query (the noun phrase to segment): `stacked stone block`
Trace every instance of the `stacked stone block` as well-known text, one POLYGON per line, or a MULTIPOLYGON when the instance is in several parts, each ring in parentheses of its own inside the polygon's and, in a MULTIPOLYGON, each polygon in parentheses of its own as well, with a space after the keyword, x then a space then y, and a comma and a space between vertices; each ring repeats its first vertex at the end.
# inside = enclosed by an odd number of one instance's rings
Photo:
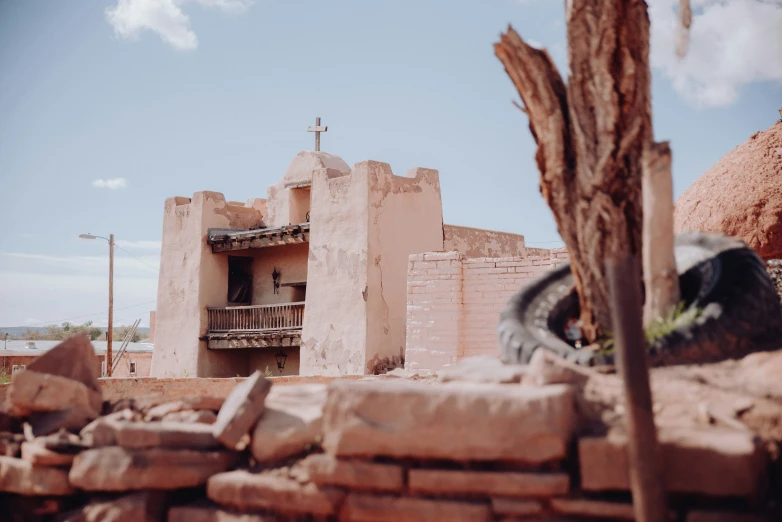
MULTIPOLYGON (((153 397, 107 403, 83 426, 76 427, 72 416, 61 414, 75 405, 56 402, 59 395, 69 402, 80 395, 83 406, 92 403, 92 393, 71 393, 86 376, 71 372, 68 377, 45 365, 14 381, 8 397, 8 413, 0 417, 0 503, 13 520, 227 522, 327 520, 351 522, 378 521, 632 520, 625 438, 619 433, 583 436, 578 388, 568 384, 545 384, 546 379, 528 379, 531 367, 509 367, 485 359, 464 361, 436 380, 401 379, 392 375, 353 380, 275 387, 259 373, 239 383, 225 400, 201 396, 177 398, 153 397), (30 419, 42 416, 48 432, 34 433, 30 419)), ((764 492, 768 456, 751 432, 713 428, 661 430, 667 485, 673 496, 672 514, 688 522, 708 520, 764 520, 746 513, 764 492), (692 507, 714 504, 729 506, 728 512, 702 513, 692 507)), ((59 359, 76 346, 69 341, 51 352, 59 359)))

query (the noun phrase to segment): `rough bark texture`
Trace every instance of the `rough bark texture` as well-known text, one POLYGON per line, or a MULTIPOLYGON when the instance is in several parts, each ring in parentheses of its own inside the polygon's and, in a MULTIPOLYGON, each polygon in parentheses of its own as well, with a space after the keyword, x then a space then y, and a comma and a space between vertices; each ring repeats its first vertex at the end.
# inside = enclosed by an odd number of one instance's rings
POLYGON ((594 341, 611 322, 605 268, 605 260, 617 261, 641 254, 641 177, 643 152, 650 145, 652 135, 651 118, 649 51, 649 22, 646 3, 639 0, 573 0, 568 2, 567 23, 570 79, 566 88, 547 52, 530 48, 511 27, 494 49, 524 101, 533 135, 538 145, 536 158, 541 174, 541 190, 555 217, 560 233, 568 248, 580 303, 584 333, 588 341, 594 341))
POLYGON ((680 299, 679 280, 674 253, 673 210, 673 194, 671 168, 671 151, 667 142, 653 144, 645 153, 642 183, 643 207, 643 269, 646 298, 644 308, 644 324, 649 325, 653 320, 666 317, 678 304, 680 299))

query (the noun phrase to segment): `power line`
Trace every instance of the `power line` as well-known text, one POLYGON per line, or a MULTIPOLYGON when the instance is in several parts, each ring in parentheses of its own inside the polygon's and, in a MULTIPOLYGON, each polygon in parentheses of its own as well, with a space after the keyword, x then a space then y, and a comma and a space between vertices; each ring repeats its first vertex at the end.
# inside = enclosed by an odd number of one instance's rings
MULTIPOLYGON (((54 324, 58 324, 62 322, 86 317, 91 317, 108 313, 104 311, 90 314, 84 314, 79 316, 75 316, 61 319, 29 324, 28 326, 44 326, 54 324)), ((140 306, 153 303, 157 301, 150 301, 141 303, 119 308, 115 308, 114 311, 119 311, 140 306)))
POLYGON ((141 263, 159 272, 159 268, 149 264, 129 252, 115 243, 115 247, 136 260, 141 263))

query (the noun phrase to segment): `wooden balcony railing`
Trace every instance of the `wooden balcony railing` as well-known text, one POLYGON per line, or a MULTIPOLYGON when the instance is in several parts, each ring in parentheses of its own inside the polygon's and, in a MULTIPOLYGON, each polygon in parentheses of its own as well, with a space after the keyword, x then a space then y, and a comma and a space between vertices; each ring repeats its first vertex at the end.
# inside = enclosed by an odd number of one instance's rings
POLYGON ((302 328, 304 311, 304 302, 267 305, 224 307, 208 307, 208 333, 247 332, 263 332, 283 330, 293 330, 302 328))

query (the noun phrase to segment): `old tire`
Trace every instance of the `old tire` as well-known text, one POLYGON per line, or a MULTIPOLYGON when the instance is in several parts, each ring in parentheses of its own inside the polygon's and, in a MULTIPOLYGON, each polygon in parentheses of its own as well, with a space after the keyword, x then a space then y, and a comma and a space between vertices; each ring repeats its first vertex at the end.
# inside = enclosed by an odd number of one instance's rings
MULTIPOLYGON (((694 308, 701 310, 694 321, 680 326, 657 340, 648 348, 652 365, 664 365, 709 362, 740 357, 752 352, 782 347, 782 306, 774 285, 761 259, 740 240, 717 234, 687 233, 676 236, 675 254, 685 312, 694 308)), ((563 340, 564 322, 570 317, 578 317, 578 303, 569 264, 553 270, 524 288, 509 302, 501 315, 498 334, 501 356, 507 363, 527 363, 536 349, 543 348, 574 362, 586 365, 613 364, 613 354, 588 350, 577 350, 563 340)))

